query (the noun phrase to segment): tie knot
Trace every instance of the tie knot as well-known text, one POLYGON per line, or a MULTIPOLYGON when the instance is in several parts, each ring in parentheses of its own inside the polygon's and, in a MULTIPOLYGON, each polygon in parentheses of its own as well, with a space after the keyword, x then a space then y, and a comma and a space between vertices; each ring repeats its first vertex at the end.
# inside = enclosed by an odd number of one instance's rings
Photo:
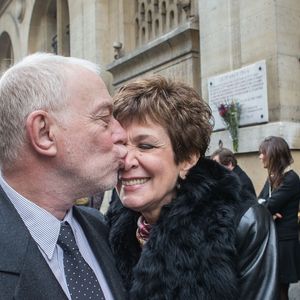
POLYGON ((61 224, 61 227, 57 243, 63 250, 63 251, 72 252, 70 251, 78 250, 78 246, 77 246, 73 232, 71 226, 66 222, 65 222, 61 224))

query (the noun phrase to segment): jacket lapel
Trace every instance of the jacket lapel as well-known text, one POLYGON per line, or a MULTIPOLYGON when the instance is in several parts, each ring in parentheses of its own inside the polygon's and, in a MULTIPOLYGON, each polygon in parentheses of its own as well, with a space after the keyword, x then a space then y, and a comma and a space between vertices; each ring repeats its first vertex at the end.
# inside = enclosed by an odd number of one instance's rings
POLYGON ((3 275, 3 278, 9 278, 10 285, 4 293, 11 294, 11 289, 15 287, 14 299, 30 300, 35 299, 39 299, 50 300, 54 299, 65 300, 67 298, 37 246, 19 215, 6 195, 0 187, 0 271, 3 275))
POLYGON ((30 238, 27 249, 24 259, 24 264, 21 271, 19 283, 16 290, 15 298, 20 300, 43 299, 47 299, 51 300, 53 299, 66 300, 68 299, 47 263, 42 255, 39 250, 35 242, 30 238))

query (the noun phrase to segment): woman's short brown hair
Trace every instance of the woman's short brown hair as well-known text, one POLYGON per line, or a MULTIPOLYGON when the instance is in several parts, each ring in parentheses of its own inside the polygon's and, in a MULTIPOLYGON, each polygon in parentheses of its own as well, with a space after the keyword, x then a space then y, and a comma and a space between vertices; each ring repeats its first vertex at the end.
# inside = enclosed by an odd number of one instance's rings
POLYGON ((114 98, 114 116, 122 125, 129 124, 134 121, 144 124, 149 120, 162 126, 166 129, 171 141, 174 153, 176 164, 190 158, 192 154, 198 154, 204 156, 210 141, 210 138, 213 126, 213 120, 211 110, 207 103, 203 100, 193 88, 181 82, 177 82, 169 80, 161 76, 153 76, 149 78, 137 80, 122 86, 114 98))

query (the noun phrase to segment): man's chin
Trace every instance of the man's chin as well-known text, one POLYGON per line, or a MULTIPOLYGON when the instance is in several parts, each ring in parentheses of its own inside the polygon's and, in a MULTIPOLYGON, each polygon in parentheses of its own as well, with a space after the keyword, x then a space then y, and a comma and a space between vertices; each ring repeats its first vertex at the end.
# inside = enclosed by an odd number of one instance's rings
POLYGON ((117 175, 113 177, 110 182, 109 182, 103 187, 104 189, 104 191, 111 190, 115 188, 117 186, 118 182, 118 177, 117 175))

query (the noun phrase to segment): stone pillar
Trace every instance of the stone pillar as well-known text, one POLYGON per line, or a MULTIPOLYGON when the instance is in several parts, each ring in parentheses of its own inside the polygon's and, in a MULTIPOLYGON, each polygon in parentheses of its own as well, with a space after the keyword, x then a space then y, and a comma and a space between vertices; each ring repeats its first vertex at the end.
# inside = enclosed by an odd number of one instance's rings
POLYGON ((63 51, 63 14, 62 1, 64 0, 57 0, 57 53, 61 55, 62 55, 63 51))
POLYGON ((58 54, 68 56, 70 55, 70 51, 69 32, 69 14, 68 5, 66 0, 57 0, 57 50, 58 54))
POLYGON ((104 0, 91 1, 81 0, 77 1, 72 1, 69 8, 70 16, 71 56, 84 58, 101 65, 103 71, 101 75, 109 89, 112 93, 112 77, 110 73, 106 71, 106 64, 113 60, 113 55, 114 53, 111 38, 111 28, 109 23, 111 12, 108 5, 116 1, 104 0))

